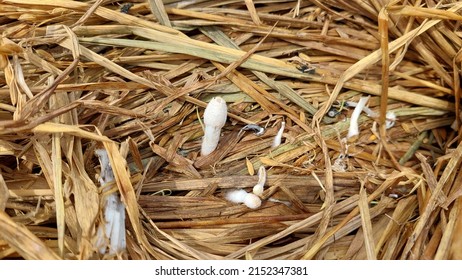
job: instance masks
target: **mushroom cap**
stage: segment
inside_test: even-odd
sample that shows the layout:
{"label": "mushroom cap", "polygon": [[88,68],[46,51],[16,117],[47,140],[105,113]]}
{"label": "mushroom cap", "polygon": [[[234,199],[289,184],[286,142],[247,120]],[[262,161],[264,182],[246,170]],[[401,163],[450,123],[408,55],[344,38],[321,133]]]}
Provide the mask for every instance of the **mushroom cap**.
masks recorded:
{"label": "mushroom cap", "polygon": [[253,192],[254,194],[259,196],[260,195],[263,193],[264,188],[262,184],[260,183],[256,184],[253,188]]}
{"label": "mushroom cap", "polygon": [[261,199],[256,195],[252,193],[248,193],[245,198],[244,201],[244,203],[248,208],[255,209],[259,208],[261,205]]}
{"label": "mushroom cap", "polygon": [[204,115],[204,122],[205,126],[219,127],[219,128],[223,127],[226,121],[227,117],[227,106],[226,102],[223,98],[219,97],[213,97],[208,104],[205,110]]}

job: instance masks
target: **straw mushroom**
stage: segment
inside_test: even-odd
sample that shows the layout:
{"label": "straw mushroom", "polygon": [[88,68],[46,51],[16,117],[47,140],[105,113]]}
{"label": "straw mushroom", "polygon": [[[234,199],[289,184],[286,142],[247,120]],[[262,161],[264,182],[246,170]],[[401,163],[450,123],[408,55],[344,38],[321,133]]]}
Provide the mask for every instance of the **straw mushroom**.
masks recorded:
{"label": "straw mushroom", "polygon": [[201,155],[204,156],[208,155],[213,152],[216,148],[218,144],[221,132],[221,129],[224,125],[226,121],[227,117],[227,106],[225,100],[220,97],[214,97],[208,104],[205,110],[204,115],[204,121],[205,127],[204,132],[204,136],[201,148]]}

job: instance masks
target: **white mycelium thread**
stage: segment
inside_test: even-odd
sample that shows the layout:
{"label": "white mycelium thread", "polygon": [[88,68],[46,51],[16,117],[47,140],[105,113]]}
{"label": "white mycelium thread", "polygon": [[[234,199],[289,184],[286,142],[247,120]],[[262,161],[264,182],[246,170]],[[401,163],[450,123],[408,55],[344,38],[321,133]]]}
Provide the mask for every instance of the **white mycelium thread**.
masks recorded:
{"label": "white mycelium thread", "polygon": [[284,204],[289,207],[291,206],[291,202],[287,201],[283,201],[278,199],[272,198],[268,198],[268,202],[269,201],[277,203],[280,203]]}
{"label": "white mycelium thread", "polygon": [[[124,205],[121,201],[117,192],[113,192],[105,196],[104,211],[104,223],[100,224],[97,230],[97,235],[96,246],[101,254],[106,253],[108,247],[109,249],[109,254],[115,254],[123,252],[126,248],[125,225],[125,209]],[[113,184],[115,180],[108,156],[107,151],[103,149],[97,149],[95,152],[99,159],[101,167],[101,172],[99,181],[104,191],[109,191],[111,182]]]}
{"label": "white mycelium thread", "polygon": [[[370,109],[369,107],[365,106],[362,109],[369,117],[374,118],[378,117],[378,114]],[[345,101],[345,106],[352,107],[357,107],[358,105],[358,103],[350,101],[346,102]]]}
{"label": "white mycelium thread", "polygon": [[263,193],[265,182],[266,184],[266,171],[264,167],[265,166],[260,166],[259,170],[258,171],[258,175],[259,179],[257,184],[253,187],[253,193],[258,196],[259,196]]}
{"label": "white mycelium thread", "polygon": [[273,141],[272,148],[278,147],[281,144],[283,132],[285,127],[285,122],[282,122],[281,125],[281,127],[278,132]]}
{"label": "white mycelium thread", "polygon": [[204,136],[201,148],[201,155],[204,156],[208,155],[213,152],[216,148],[218,144],[221,132],[221,129],[224,125],[226,121],[227,117],[227,106],[225,100],[220,97],[214,97],[208,104],[205,110],[204,115],[204,126],[205,124]]}
{"label": "white mycelium thread", "polygon": [[[394,112],[388,111],[386,114],[386,121],[385,123],[386,129],[393,127],[397,118]],[[371,110],[369,107],[365,106],[362,109],[369,117],[374,118],[378,118],[379,116],[379,114]],[[348,101],[349,102],[345,102],[345,105],[349,107],[353,107],[357,108],[359,103]]]}

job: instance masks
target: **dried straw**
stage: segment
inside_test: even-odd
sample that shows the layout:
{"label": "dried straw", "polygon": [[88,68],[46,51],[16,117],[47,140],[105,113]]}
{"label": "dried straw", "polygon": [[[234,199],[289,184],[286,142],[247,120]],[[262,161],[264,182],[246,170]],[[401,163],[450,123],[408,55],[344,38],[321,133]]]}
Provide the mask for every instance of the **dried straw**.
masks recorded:
{"label": "dried straw", "polygon": [[[460,91],[462,41],[460,27],[462,2],[439,4],[428,1],[318,1],[176,1],[114,1],[0,0],[1,29],[0,58],[0,259],[417,259],[461,259],[462,238],[461,205],[462,189]],[[98,225],[104,222],[104,203],[107,193],[118,192],[126,209],[126,251],[118,255],[101,255],[95,246]],[[203,111],[209,100],[218,95],[228,103],[228,118],[217,149],[208,156],[200,156]],[[260,208],[252,209],[225,200],[226,192],[237,187],[250,191],[258,180],[255,170],[264,165],[268,174]],[[93,151],[106,148],[116,180],[111,190],[101,188],[98,178],[101,170]],[[355,102],[369,94],[370,117],[362,113],[359,120],[359,136],[345,140]],[[263,136],[240,130],[245,124],[255,124],[265,129]],[[281,145],[272,148],[273,139],[285,121]],[[384,126],[390,111],[398,118],[390,129]]]}

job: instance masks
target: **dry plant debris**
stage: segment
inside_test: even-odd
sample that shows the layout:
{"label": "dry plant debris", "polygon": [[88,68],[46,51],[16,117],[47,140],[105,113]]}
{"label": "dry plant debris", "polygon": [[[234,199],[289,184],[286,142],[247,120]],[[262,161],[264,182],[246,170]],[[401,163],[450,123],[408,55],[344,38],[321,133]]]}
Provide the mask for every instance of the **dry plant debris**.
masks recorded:
{"label": "dry plant debris", "polygon": [[[219,1],[199,0],[129,1],[0,0],[0,252],[0,259],[430,259],[462,259],[462,201],[460,83],[462,59],[461,1],[349,1],[287,0]],[[126,251],[115,255],[100,253],[94,245],[98,226],[104,223],[104,201],[109,192],[119,194],[126,211]],[[205,105],[216,96],[227,101],[228,115],[217,149],[205,156],[200,155]],[[225,200],[225,193],[236,188],[251,192],[258,181],[256,171],[262,166],[268,171],[260,206],[256,210]],[[99,185],[100,167],[94,152],[98,149],[106,149],[115,177],[112,189]],[[346,138],[354,108],[348,106],[369,95],[366,107],[373,114],[358,113],[358,135]],[[278,130],[282,141],[271,147]]]}

